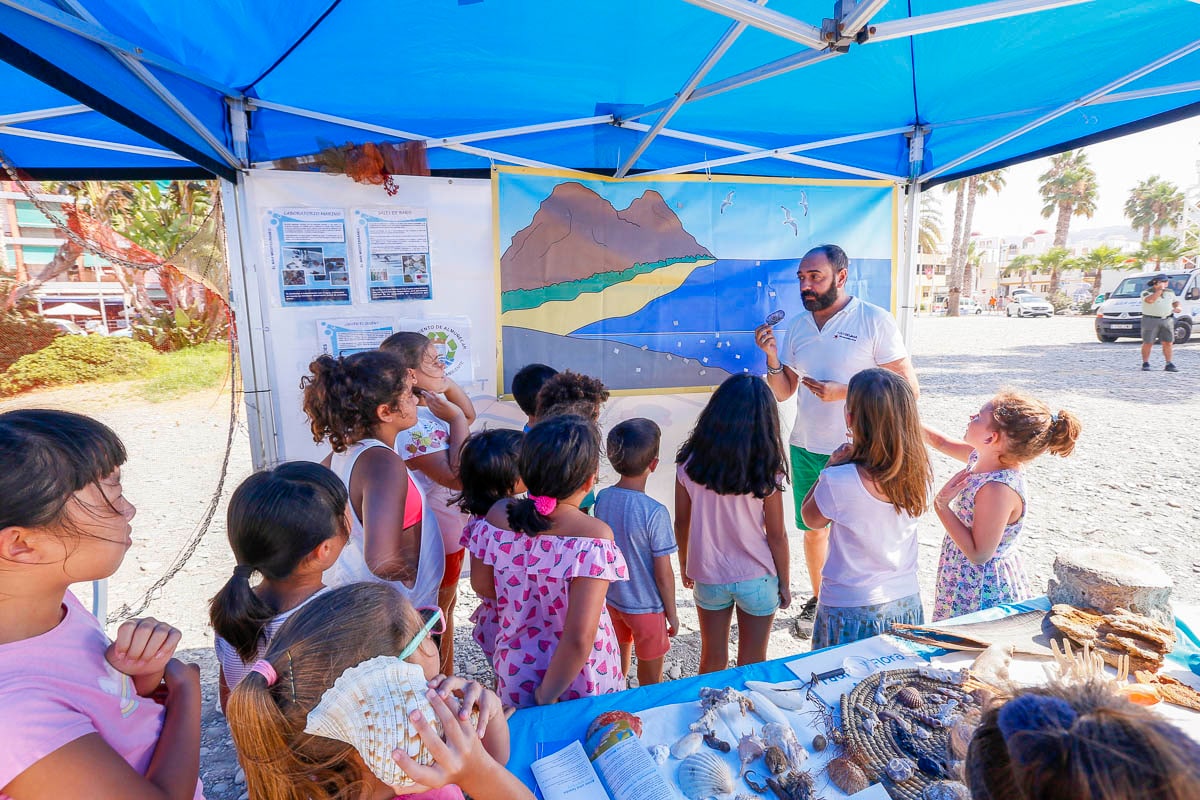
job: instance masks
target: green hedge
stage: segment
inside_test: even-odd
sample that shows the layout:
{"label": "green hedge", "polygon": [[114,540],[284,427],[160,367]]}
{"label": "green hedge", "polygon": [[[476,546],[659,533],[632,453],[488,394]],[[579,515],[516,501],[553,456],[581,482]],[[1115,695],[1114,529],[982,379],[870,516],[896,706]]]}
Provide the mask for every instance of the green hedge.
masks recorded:
{"label": "green hedge", "polygon": [[0,317],[0,372],[6,370],[21,357],[38,351],[48,346],[53,340],[61,335],[61,328],[37,318],[18,314],[7,314]]}
{"label": "green hedge", "polygon": [[34,388],[74,384],[136,375],[145,371],[150,365],[155,352],[150,345],[121,338],[88,335],[60,337],[40,351],[21,357],[0,376],[0,394],[14,394]]}

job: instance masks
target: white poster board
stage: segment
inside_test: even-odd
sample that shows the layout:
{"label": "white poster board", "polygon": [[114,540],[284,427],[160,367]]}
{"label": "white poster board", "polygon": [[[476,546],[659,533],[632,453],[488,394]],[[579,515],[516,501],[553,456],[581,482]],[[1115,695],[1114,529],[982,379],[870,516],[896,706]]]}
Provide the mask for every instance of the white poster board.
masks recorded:
{"label": "white poster board", "polygon": [[[496,317],[491,188],[489,180],[395,177],[400,192],[391,198],[382,187],[359,184],[342,176],[257,170],[244,177],[248,217],[262,221],[278,209],[315,209],[351,222],[345,242],[350,302],[344,306],[284,304],[282,268],[271,252],[279,245],[266,239],[267,226],[249,225],[246,232],[263,240],[244,243],[243,256],[259,262],[248,266],[257,279],[263,317],[267,367],[275,419],[277,460],[320,459],[328,452],[328,444],[315,445],[301,407],[300,381],[313,357],[342,345],[348,353],[368,345],[390,325],[394,330],[420,330],[427,328],[437,336],[458,382],[474,397],[495,396],[496,355],[495,344]],[[356,236],[353,221],[365,218],[398,224],[419,220],[422,235],[428,235],[427,272],[417,274],[421,287],[432,290],[432,298],[383,300],[378,281],[370,286],[370,253],[358,252],[367,236]]]}

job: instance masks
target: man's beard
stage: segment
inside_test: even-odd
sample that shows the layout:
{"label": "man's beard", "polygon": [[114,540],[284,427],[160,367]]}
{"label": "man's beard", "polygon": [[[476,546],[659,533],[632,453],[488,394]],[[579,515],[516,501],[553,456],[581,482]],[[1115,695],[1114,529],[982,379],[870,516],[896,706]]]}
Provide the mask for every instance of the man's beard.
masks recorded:
{"label": "man's beard", "polygon": [[827,293],[821,294],[802,292],[802,302],[806,310],[813,312],[822,311],[830,307],[837,301],[838,295],[838,287],[834,283]]}

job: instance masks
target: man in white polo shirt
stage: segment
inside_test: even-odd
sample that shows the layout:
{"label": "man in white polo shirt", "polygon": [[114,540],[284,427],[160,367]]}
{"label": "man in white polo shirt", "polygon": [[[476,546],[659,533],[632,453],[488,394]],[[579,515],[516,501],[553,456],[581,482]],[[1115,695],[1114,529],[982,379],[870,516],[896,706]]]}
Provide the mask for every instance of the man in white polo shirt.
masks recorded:
{"label": "man in white polo shirt", "polygon": [[797,414],[790,440],[791,462],[796,524],[804,533],[804,551],[813,593],[800,615],[809,619],[815,612],[823,567],[828,555],[829,528],[810,530],[803,522],[799,508],[832,453],[846,441],[845,402],[848,381],[858,371],[878,366],[900,374],[918,391],[917,378],[895,320],[886,310],[845,293],[849,262],[843,249],[835,245],[823,245],[810,250],[801,261],[797,274],[805,311],[792,317],[781,349],[770,325],[765,324],[756,329],[756,344],[767,354],[767,382],[780,403],[797,393]]}

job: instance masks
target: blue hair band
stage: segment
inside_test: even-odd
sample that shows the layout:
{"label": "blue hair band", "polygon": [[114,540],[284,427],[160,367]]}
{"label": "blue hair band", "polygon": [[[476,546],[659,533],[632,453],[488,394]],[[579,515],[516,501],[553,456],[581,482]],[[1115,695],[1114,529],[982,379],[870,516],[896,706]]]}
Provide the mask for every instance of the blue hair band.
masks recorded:
{"label": "blue hair band", "polygon": [[1014,741],[1013,736],[1019,733],[1042,734],[1057,736],[1069,730],[1077,719],[1077,713],[1068,703],[1059,698],[1027,693],[1012,700],[1001,708],[997,717],[997,725],[1012,753],[1016,756],[1018,761],[1027,763],[1043,746],[1035,742],[1038,737],[1030,737],[1034,741]]}

